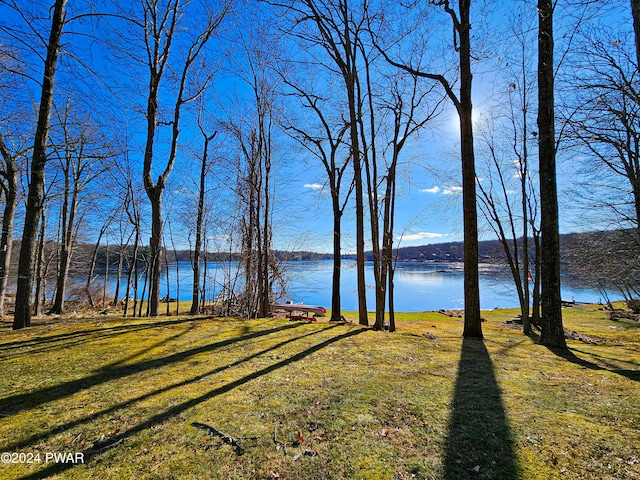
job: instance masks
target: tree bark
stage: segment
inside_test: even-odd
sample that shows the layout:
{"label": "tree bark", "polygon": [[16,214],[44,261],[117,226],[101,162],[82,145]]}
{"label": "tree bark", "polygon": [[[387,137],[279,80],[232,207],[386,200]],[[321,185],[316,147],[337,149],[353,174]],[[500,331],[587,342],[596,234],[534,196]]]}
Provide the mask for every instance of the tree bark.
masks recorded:
{"label": "tree bark", "polygon": [[529,254],[530,250],[528,234],[529,230],[528,199],[527,191],[528,167],[528,148],[527,113],[526,106],[523,110],[523,158],[520,172],[521,178],[522,211],[523,221],[522,248],[522,255],[523,263],[522,272],[524,296],[524,307],[522,311],[523,329],[524,336],[531,334],[531,328],[529,315],[530,309],[530,293],[529,289],[530,269],[530,263]]}
{"label": "tree bark", "polygon": [[483,338],[480,309],[478,258],[478,233],[475,166],[471,96],[472,84],[470,40],[470,25],[469,21],[470,7],[470,0],[461,0],[459,4],[460,17],[458,30],[460,41],[460,96],[459,109],[461,140],[463,203],[464,257],[464,275],[465,313],[463,337]]}
{"label": "tree bark", "polygon": [[[271,128],[270,117],[266,110],[272,108],[272,105],[258,105],[260,114],[260,131],[263,173],[263,185],[262,194],[263,198],[262,207],[262,258],[261,273],[260,308],[260,317],[265,318],[269,316],[271,299],[272,283],[271,267],[274,266],[271,260],[271,243],[272,238],[271,231],[271,194],[270,190],[271,170]],[[259,94],[256,99],[258,102]]]}
{"label": "tree bark", "polygon": [[[357,60],[355,53],[352,58],[353,66],[359,61],[364,72],[364,81],[360,80],[356,67],[354,67],[354,77],[357,89],[357,116],[361,139],[361,147],[367,188],[366,193],[367,202],[369,209],[369,219],[375,298],[374,296],[375,311],[374,330],[382,330],[384,325],[386,294],[386,282],[383,275],[382,258],[380,243],[380,211],[378,193],[378,161],[376,135],[375,115],[376,109],[373,104],[373,95],[370,72],[370,59],[360,44],[361,59]],[[366,100],[368,107],[368,130],[364,123],[365,117],[363,109]],[[353,41],[360,41],[356,36]]]}
{"label": "tree bark", "polygon": [[150,241],[149,277],[149,299],[148,308],[149,316],[159,316],[161,264],[162,240],[162,197],[163,187],[157,186],[146,191],[150,199],[152,214],[152,229]]}
{"label": "tree bark", "polygon": [[541,316],[540,311],[540,294],[541,286],[540,288],[541,266],[541,244],[539,231],[533,230],[533,237],[535,248],[535,254],[534,258],[535,272],[533,280],[532,297],[531,324],[536,326],[540,326],[540,320]]}
{"label": "tree bark", "polygon": [[53,101],[55,75],[65,17],[65,9],[67,0],[55,0],[51,29],[47,48],[41,94],[31,167],[31,176],[27,201],[18,270],[16,303],[13,328],[18,329],[30,326],[32,313],[33,285],[35,255],[38,226],[43,206],[44,172],[51,112]]}
{"label": "tree bark", "polygon": [[394,289],[393,237],[395,214],[396,176],[397,158],[399,153],[397,145],[394,148],[394,158],[387,176],[387,185],[385,197],[385,201],[383,227],[382,268],[382,276],[381,281],[387,285],[389,320],[389,332],[395,332]]}
{"label": "tree bark", "polygon": [[46,278],[48,270],[49,261],[45,260],[47,215],[44,209],[41,216],[39,238],[37,242],[35,272],[36,282],[34,298],[35,310],[35,315],[39,317],[42,313],[46,298]]}
{"label": "tree bark", "polygon": [[[65,188],[63,194],[63,203],[61,215],[61,238],[59,266],[57,274],[56,287],[56,295],[50,313],[59,314],[64,313],[64,304],[69,268],[75,240],[74,233],[78,200],[78,183],[79,179],[77,173],[72,171],[74,168],[67,152],[66,157],[66,163],[63,169],[65,176]],[[77,162],[81,162],[80,157]]]}
{"label": "tree bark", "polygon": [[637,67],[640,72],[640,0],[631,0],[631,9],[633,18],[633,22],[635,38],[636,53]]}
{"label": "tree bark", "polygon": [[[114,296],[112,302],[112,306],[117,306],[119,301],[120,293],[120,286],[122,275],[122,270],[124,259],[124,251],[127,246],[121,244],[118,251],[118,259],[116,275],[116,280]],[[105,266],[108,270],[109,265]]]}
{"label": "tree bark", "polygon": [[209,142],[213,139],[217,132],[210,136],[208,136],[201,130],[204,139],[203,156],[201,165],[199,191],[197,208],[196,227],[196,235],[194,248],[193,265],[193,277],[192,304],[190,310],[190,315],[195,315],[200,313],[200,257],[202,245],[202,237],[204,210],[205,192],[205,186],[207,167],[208,148]]}
{"label": "tree bark", "polygon": [[[143,25],[149,73],[149,91],[147,99],[147,134],[143,170],[144,186],[152,207],[152,235],[150,241],[151,266],[150,270],[150,292],[148,308],[150,316],[157,316],[159,308],[160,263],[162,244],[162,193],[175,163],[179,137],[181,112],[183,106],[201,95],[212,76],[210,74],[200,86],[188,85],[190,69],[226,14],[230,4],[225,2],[218,16],[207,18],[204,29],[189,43],[189,47],[180,70],[170,67],[169,56],[173,42],[181,42],[174,36],[189,31],[188,27],[179,25],[180,19],[185,17],[185,11],[189,2],[181,2],[177,0],[171,0],[164,7],[162,15],[158,16],[157,5],[144,4],[145,21]],[[172,69],[171,76],[177,79],[177,91],[172,113],[170,150],[165,168],[154,183],[152,173],[155,134],[157,129],[160,85],[166,68]],[[195,93],[188,93],[191,86],[195,88]]]}
{"label": "tree bark", "polygon": [[4,306],[11,259],[15,213],[17,200],[18,178],[16,159],[9,151],[2,136],[0,136],[0,153],[3,157],[5,162],[5,170],[2,174],[7,182],[4,186],[5,196],[5,205],[2,220],[2,231],[0,239],[0,318],[4,317],[5,313]]}
{"label": "tree bark", "polygon": [[332,312],[330,321],[335,322],[341,321],[341,293],[340,289],[341,283],[341,218],[342,214],[339,203],[339,199],[334,194],[333,199],[333,268],[332,283],[332,304],[331,308]]}
{"label": "tree bark", "polygon": [[354,172],[355,191],[356,237],[356,257],[357,279],[358,315],[360,325],[368,326],[368,318],[366,294],[365,263],[364,216],[364,200],[362,180],[362,168],[358,136],[358,122],[356,108],[354,72],[350,71],[347,73],[342,73],[347,84],[347,92],[349,108],[351,152]]}
{"label": "tree bark", "polygon": [[553,31],[553,0],[538,0],[539,31],[538,40],[538,99],[539,163],[541,210],[541,286],[542,316],[541,323],[542,329],[540,343],[552,347],[566,348],[563,328],[560,286],[560,249],[556,170],[556,156],[554,118],[554,75],[553,52],[554,48]]}

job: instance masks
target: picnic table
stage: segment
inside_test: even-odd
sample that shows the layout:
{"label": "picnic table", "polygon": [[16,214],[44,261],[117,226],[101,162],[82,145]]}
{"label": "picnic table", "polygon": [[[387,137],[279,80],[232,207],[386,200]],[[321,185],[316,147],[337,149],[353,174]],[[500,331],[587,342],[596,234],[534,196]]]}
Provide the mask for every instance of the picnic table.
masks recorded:
{"label": "picnic table", "polygon": [[[303,304],[283,303],[285,304],[271,304],[272,311],[282,310],[286,312],[286,316],[291,320],[299,320],[316,321],[315,317],[324,317],[326,314],[326,309],[321,306],[314,306]],[[309,313],[313,313],[313,317],[309,317]]]}

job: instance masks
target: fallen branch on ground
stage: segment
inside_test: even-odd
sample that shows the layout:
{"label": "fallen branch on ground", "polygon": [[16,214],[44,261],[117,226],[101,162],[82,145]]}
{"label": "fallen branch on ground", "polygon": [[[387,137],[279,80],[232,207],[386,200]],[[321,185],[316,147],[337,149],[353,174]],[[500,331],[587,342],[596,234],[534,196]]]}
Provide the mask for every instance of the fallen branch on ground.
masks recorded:
{"label": "fallen branch on ground", "polygon": [[244,449],[236,438],[221,432],[215,428],[206,424],[195,422],[190,424],[196,428],[206,431],[209,435],[221,438],[222,441],[234,447],[237,455],[241,455],[244,453]]}

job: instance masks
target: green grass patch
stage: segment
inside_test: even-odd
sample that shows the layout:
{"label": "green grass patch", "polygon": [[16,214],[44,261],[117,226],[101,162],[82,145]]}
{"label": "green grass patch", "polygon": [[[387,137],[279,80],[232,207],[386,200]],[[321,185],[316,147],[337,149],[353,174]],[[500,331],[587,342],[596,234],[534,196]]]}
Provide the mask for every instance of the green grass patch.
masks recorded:
{"label": "green grass patch", "polygon": [[[640,330],[633,320],[610,321],[606,313],[593,308],[565,309],[565,327],[578,335],[565,352],[548,349],[502,322],[518,313],[514,310],[483,311],[485,341],[461,339],[463,320],[433,312],[397,315],[398,333],[376,332],[353,324],[303,323],[277,319],[242,320],[192,317],[66,319],[14,332],[7,323],[0,327],[0,449],[19,463],[0,464],[0,478],[31,478],[170,479],[175,478],[278,479],[640,479]],[[51,453],[82,453],[84,464],[45,462],[46,454]],[[191,425],[195,422],[212,427],[228,437],[217,436]]]}

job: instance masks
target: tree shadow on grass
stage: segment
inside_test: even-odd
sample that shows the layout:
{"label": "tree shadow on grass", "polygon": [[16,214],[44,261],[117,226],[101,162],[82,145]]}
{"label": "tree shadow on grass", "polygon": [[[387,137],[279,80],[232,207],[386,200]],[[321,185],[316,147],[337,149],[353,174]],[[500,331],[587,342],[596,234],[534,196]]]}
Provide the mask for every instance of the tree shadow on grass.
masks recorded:
{"label": "tree shadow on grass", "polygon": [[[139,331],[190,323],[201,319],[189,317],[172,320],[161,320],[150,322],[133,321],[129,323],[109,327],[83,328],[75,331],[49,335],[37,335],[28,339],[0,343],[0,358],[7,357],[15,357],[21,355],[29,355],[57,349],[70,347],[105,338],[111,338],[115,336]],[[96,326],[93,322],[85,327]],[[25,352],[14,352],[21,349],[25,349]]]}
{"label": "tree shadow on grass", "polygon": [[333,325],[320,330],[314,330],[308,333],[292,337],[228,364],[222,365],[182,381],[158,388],[134,398],[128,398],[119,403],[114,404],[99,411],[95,411],[85,416],[51,428],[41,433],[38,433],[8,445],[3,446],[4,450],[11,451],[18,451],[43,441],[51,437],[62,433],[72,428],[88,423],[92,422],[104,416],[118,411],[122,409],[128,408],[132,405],[168,391],[196,383],[204,380],[211,376],[222,372],[231,368],[239,366],[256,358],[263,356],[270,352],[277,350],[287,345],[308,337],[324,332],[337,327],[339,325]]}
{"label": "tree shadow on grass", "polygon": [[515,455],[511,431],[501,397],[501,393],[495,377],[493,364],[482,340],[465,338],[463,342],[447,435],[443,478],[447,480],[481,479],[510,480],[518,478],[519,471]]}
{"label": "tree shadow on grass", "polygon": [[616,368],[612,365],[608,368],[583,358],[578,357],[570,348],[565,349],[550,347],[546,347],[554,354],[572,363],[591,370],[602,371],[607,371],[619,375],[636,382],[640,382],[640,370]]}
{"label": "tree shadow on grass", "polygon": [[[578,348],[572,347],[571,351],[590,356],[591,357],[605,368],[611,371],[616,372],[622,369],[620,365],[626,365],[635,367],[627,370],[640,372],[640,361],[622,359],[618,357],[609,356],[593,352],[593,351],[582,350]],[[618,353],[626,351],[640,360],[640,352],[633,346],[623,346],[622,348],[616,345],[615,352]]]}
{"label": "tree shadow on grass", "polygon": [[[113,444],[117,444],[130,436],[141,432],[166,421],[197,406],[201,403],[230,391],[253,380],[261,377],[300,360],[332,344],[369,330],[360,328],[355,328],[345,333],[337,335],[310,347],[290,357],[263,368],[241,378],[214,389],[204,394],[176,405],[141,422],[127,430],[116,435],[109,440]],[[48,477],[66,471],[75,465],[71,463],[50,464],[43,470],[24,476],[20,480],[34,480]],[[83,452],[85,463],[102,452],[90,449]]]}
{"label": "tree shadow on grass", "polygon": [[196,355],[213,351],[219,348],[251,339],[273,334],[285,330],[295,328],[302,324],[295,323],[274,328],[262,330],[245,335],[203,345],[162,357],[149,359],[132,364],[107,366],[86,377],[69,381],[27,392],[13,395],[0,399],[0,411],[5,415],[15,414],[28,409],[35,408],[43,404],[69,396],[80,391],[109,381],[123,378],[127,376],[161,367],[166,365],[184,360]]}
{"label": "tree shadow on grass", "polygon": [[[590,352],[583,351],[575,348],[571,349],[569,348],[565,349],[552,347],[546,347],[554,354],[570,362],[592,370],[599,370],[608,371],[625,377],[633,381],[640,381],[640,369],[627,369],[619,368],[613,363],[603,356]],[[577,356],[574,352],[575,351],[592,356],[605,365],[603,366],[583,358]],[[533,330],[528,336],[535,343],[540,343],[540,337],[538,333]],[[628,360],[623,362],[634,365],[636,363]],[[620,359],[618,362],[622,362]]]}

